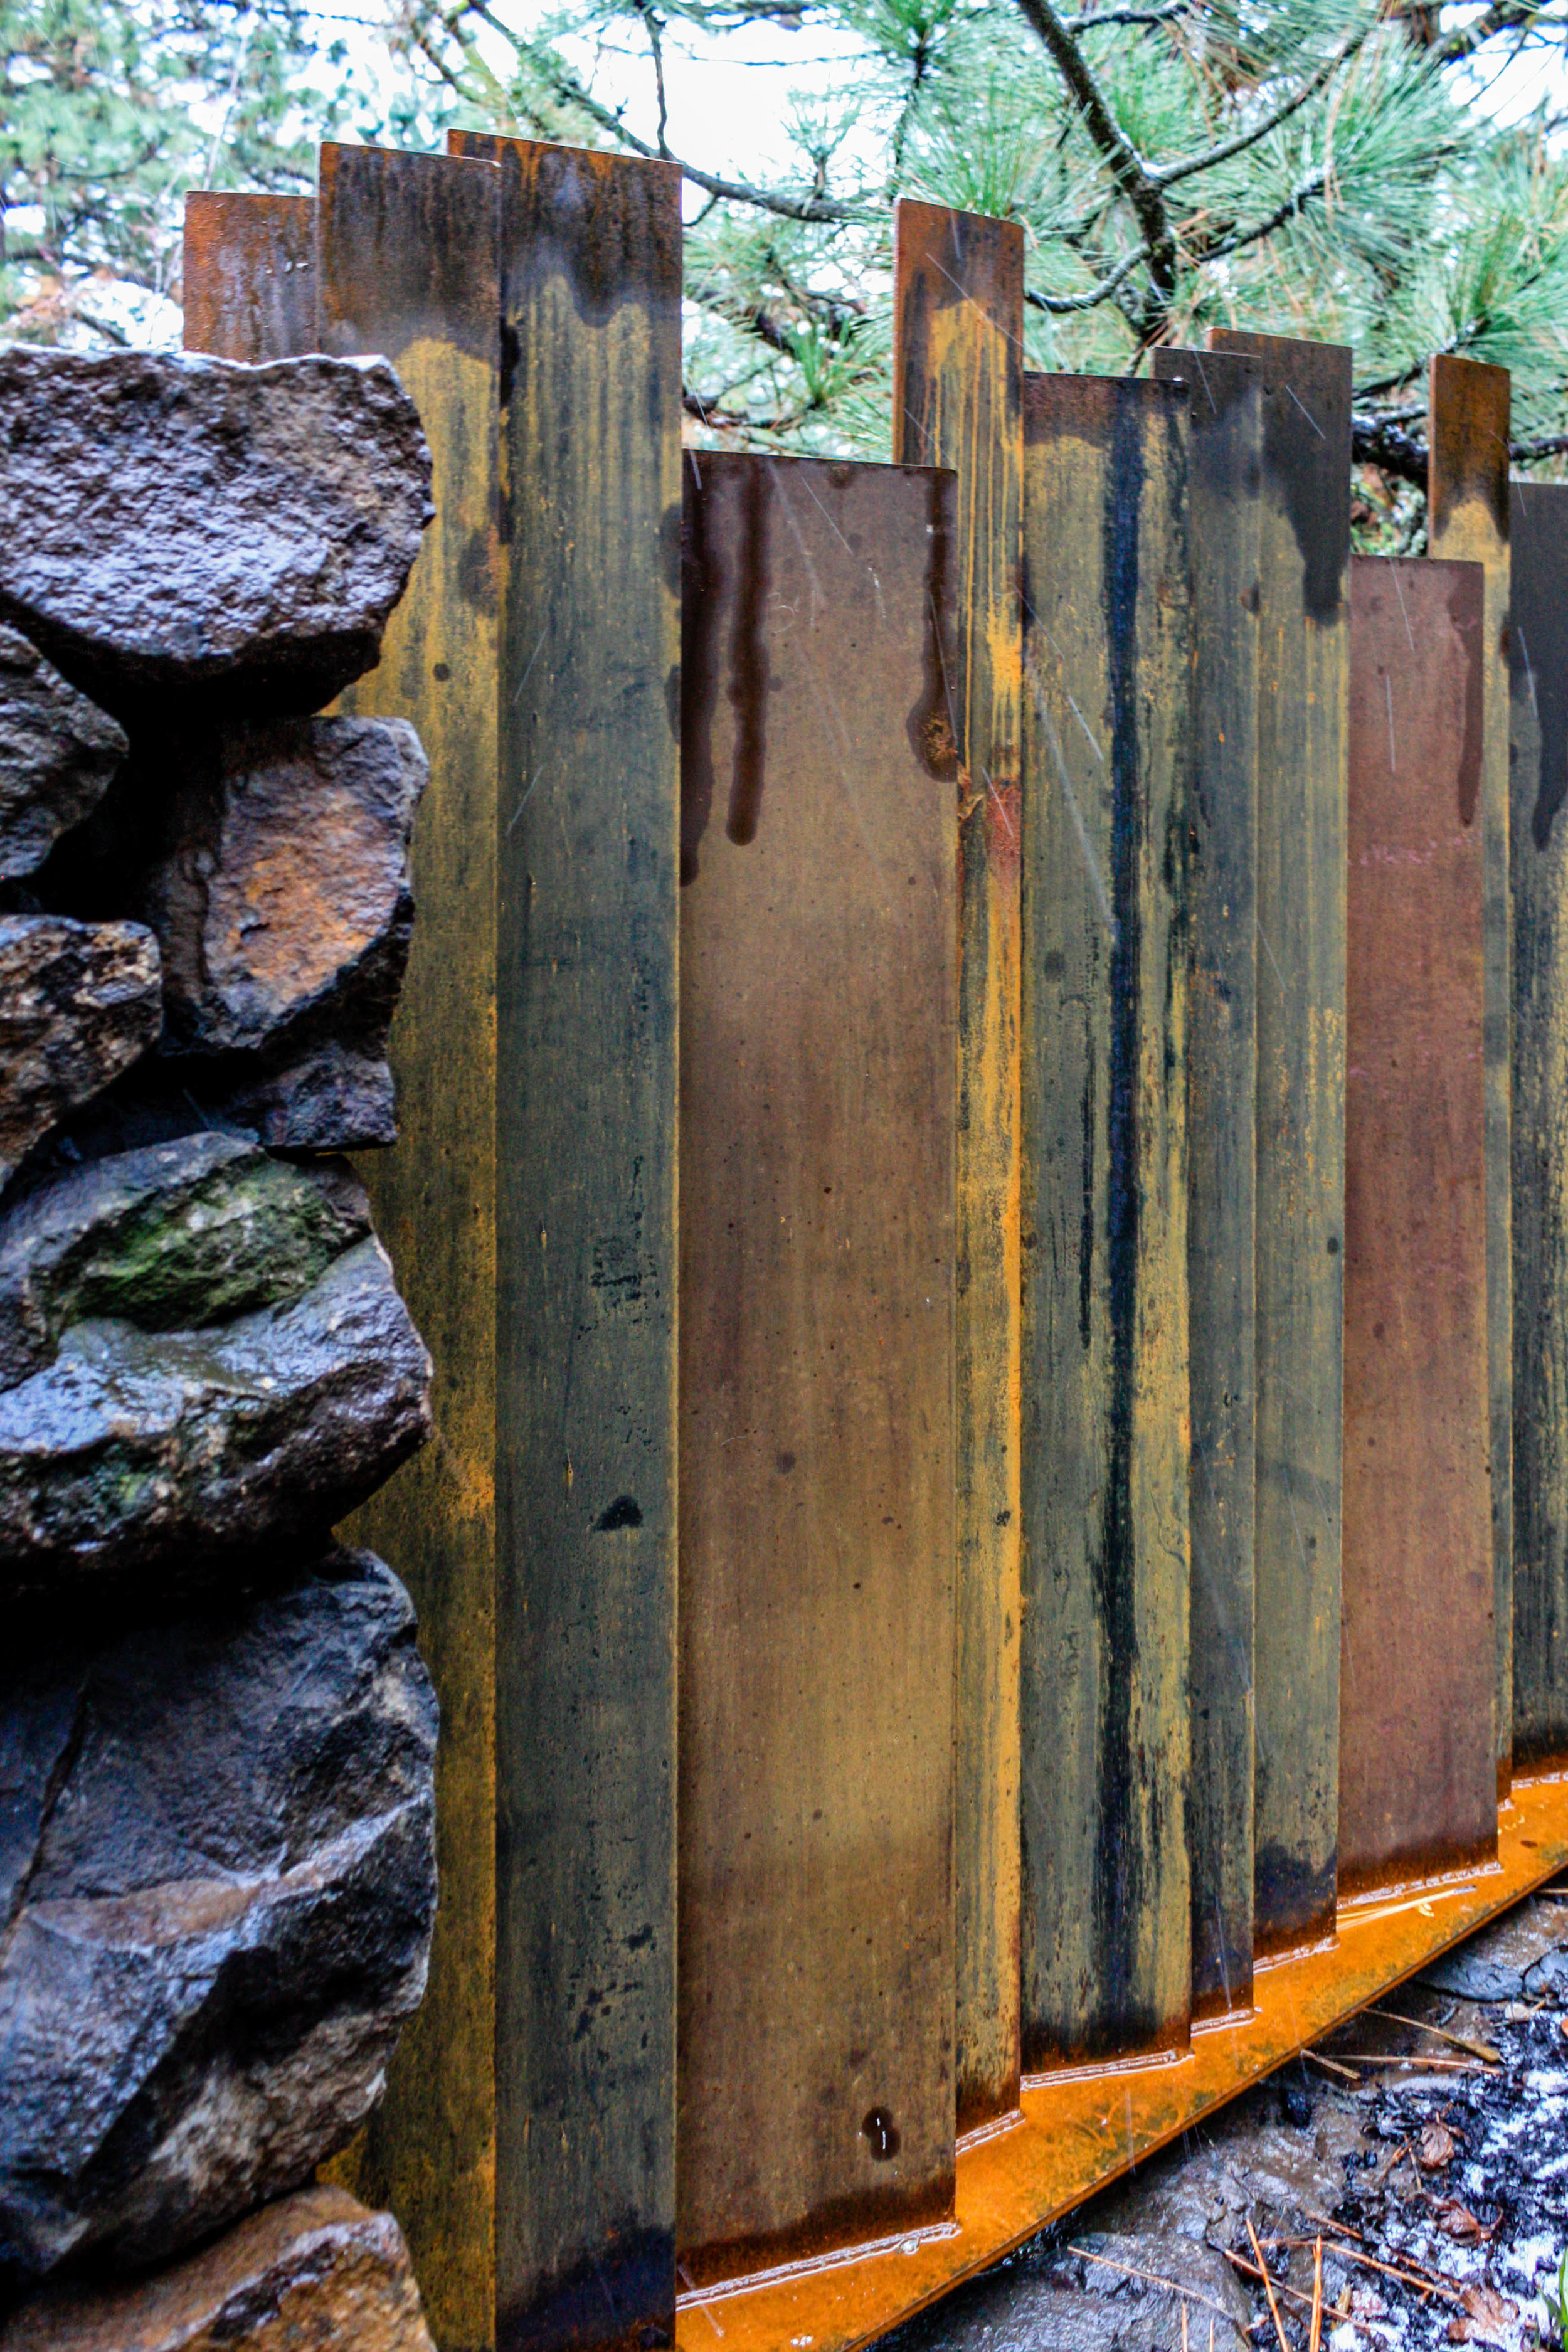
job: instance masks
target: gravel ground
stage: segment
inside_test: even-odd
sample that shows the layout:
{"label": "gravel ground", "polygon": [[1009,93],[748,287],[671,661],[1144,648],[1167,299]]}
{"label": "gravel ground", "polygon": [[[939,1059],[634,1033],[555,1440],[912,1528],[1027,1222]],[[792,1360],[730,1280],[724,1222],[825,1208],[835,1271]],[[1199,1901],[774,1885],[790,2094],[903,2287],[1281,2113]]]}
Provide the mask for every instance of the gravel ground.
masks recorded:
{"label": "gravel ground", "polygon": [[[1265,2083],[1123,2182],[887,2339],[892,2352],[1302,2352],[1310,2338],[1318,2240],[1322,2239],[1321,2342],[1331,2352],[1380,2352],[1469,2341],[1519,2352],[1563,2342],[1547,2298],[1568,2243],[1568,1882],[1524,1904]],[[1256,2275],[1255,2232],[1275,2288],[1279,2328]]]}

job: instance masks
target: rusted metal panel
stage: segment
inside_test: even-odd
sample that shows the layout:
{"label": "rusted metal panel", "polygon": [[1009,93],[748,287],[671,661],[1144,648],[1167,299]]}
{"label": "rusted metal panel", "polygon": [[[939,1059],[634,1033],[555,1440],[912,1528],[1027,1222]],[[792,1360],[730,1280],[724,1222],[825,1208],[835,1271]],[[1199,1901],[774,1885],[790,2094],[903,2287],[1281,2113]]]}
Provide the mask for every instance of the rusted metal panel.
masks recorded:
{"label": "rusted metal panel", "polygon": [[405,595],[388,625],[380,666],[345,697],[345,708],[406,718],[418,729],[431,771],[414,839],[415,938],[389,1049],[397,1087],[399,1143],[361,1162],[381,1234],[435,1362],[436,1440],[353,1519],[353,1535],[382,1551],[411,1588],[441,1708],[437,1820],[441,1893],[426,2003],[405,2037],[351,2181],[373,2204],[391,2204],[407,2234],[434,2332],[447,2352],[489,2352],[494,2327],[495,2076],[496,1253],[497,461],[499,327],[496,173],[437,157],[327,145],[321,151],[317,246],[321,348],[337,354],[385,353],[416,401],[433,453],[436,512]]}
{"label": "rusted metal panel", "polygon": [[1255,1331],[1256,1399],[1255,1668],[1255,1945],[1261,1955],[1296,1948],[1332,1932],[1336,1876],[1341,1577],[1344,1031],[1351,355],[1348,349],[1216,330],[1213,348],[1249,362],[1264,403],[1259,594]]}
{"label": "rusted metal panel", "polygon": [[678,2352],[785,2352],[808,2339],[815,2352],[854,2352],[1004,2256],[1184,2133],[1211,2122],[1220,2106],[1394,1988],[1568,1864],[1568,1790],[1560,1780],[1519,1784],[1500,1829],[1498,1868],[1443,1886],[1422,1885],[1342,1908],[1338,1941],[1285,1959],[1257,1976],[1254,2013],[1226,2030],[1198,2035],[1183,2063],[1049,2077],[1024,2085],[1021,2125],[960,2148],[953,2229],[866,2259],[822,2265],[739,2292],[708,2291],[683,2296],[679,2316]]}
{"label": "rusted metal panel", "polygon": [[498,2305],[506,2347],[641,2346],[668,2339],[675,2297],[676,1764],[676,1257],[680,423],[680,185],[675,166],[519,141],[455,142],[500,163],[505,369],[499,1014],[499,1410],[503,1435],[498,1606]]}
{"label": "rusted metal panel", "polygon": [[1510,726],[1512,756],[1510,831],[1514,966],[1512,1172],[1514,1346],[1513,1750],[1516,1769],[1568,1760],[1568,486],[1516,482],[1511,486]]}
{"label": "rusted metal panel", "polygon": [[953,1624],[952,1440],[957,766],[943,675],[951,678],[954,482],[945,472],[706,453],[687,458],[682,673],[680,1322],[679,2237],[684,2271],[697,2282],[933,2220],[951,2207],[954,2151],[952,1802]]}
{"label": "rusted metal panel", "polygon": [[1190,2015],[1190,1888],[1186,1839],[1189,1604],[1185,1100],[1186,932],[1184,875],[1190,788],[1191,600],[1186,532],[1187,403],[1182,388],[1106,378],[1026,377],[1026,883],[1024,898],[1025,1608],[1023,1644],[1024,2063],[1027,2069],[1184,2042]]}
{"label": "rusted metal panel", "polygon": [[252,363],[300,355],[316,349],[315,200],[310,197],[193,190],[185,195],[183,270],[184,343],[187,351]]}
{"label": "rusted metal panel", "polygon": [[1487,1103],[1484,1070],[1485,575],[1478,563],[1352,559],[1347,1016],[1343,1566],[1339,1876],[1342,1891],[1489,1858],[1497,1841],[1495,1678],[1487,1321]]}
{"label": "rusted metal panel", "polygon": [[1190,1810],[1194,2015],[1207,2019],[1250,2006],[1253,1977],[1254,1803],[1255,1256],[1258,704],[1262,399],[1250,362],[1220,353],[1157,349],[1155,378],[1189,385],[1189,509],[1194,603],[1194,774],[1187,874],[1191,950],[1187,1058],[1191,1591],[1192,1776]]}
{"label": "rusted metal panel", "polygon": [[1487,577],[1484,662],[1485,747],[1482,801],[1485,855],[1487,1170],[1488,1233],[1487,1276],[1489,1378],[1490,1491],[1497,1655],[1495,1716],[1499,1794],[1506,1794],[1511,1772],[1513,1607],[1511,1200],[1510,1121],[1511,924],[1509,877],[1509,665],[1510,379],[1506,370],[1441,354],[1431,361],[1429,394],[1428,552],[1435,557],[1479,562]]}
{"label": "rusted metal panel", "polygon": [[952,687],[963,769],[959,840],[958,1283],[956,1315],[957,1745],[955,1761],[956,2073],[960,2132],[1014,2109],[1018,2095],[1020,1973],[1019,1740],[1021,1285],[1019,1234],[1020,793],[1023,242],[1022,225],[902,200],[895,206],[894,458],[951,467],[957,476],[958,648]]}

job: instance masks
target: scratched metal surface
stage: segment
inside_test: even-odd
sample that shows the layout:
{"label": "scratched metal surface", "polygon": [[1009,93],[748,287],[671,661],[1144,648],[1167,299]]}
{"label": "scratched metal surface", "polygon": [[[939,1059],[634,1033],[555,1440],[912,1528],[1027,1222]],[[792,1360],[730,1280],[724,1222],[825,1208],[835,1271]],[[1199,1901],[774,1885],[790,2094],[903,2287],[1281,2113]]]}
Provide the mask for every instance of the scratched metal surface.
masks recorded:
{"label": "scratched metal surface", "polygon": [[1341,1555],[1344,1034],[1351,354],[1348,349],[1216,329],[1213,347],[1248,363],[1263,403],[1259,594],[1255,1331],[1255,1948],[1261,1956],[1305,1947],[1333,1930],[1337,1848]]}
{"label": "scratched metal surface", "polygon": [[1163,348],[1153,353],[1155,380],[1187,383],[1191,455],[1189,499],[1194,604],[1194,779],[1188,865],[1191,972],[1188,1036],[1188,1236],[1191,1432],[1191,1845],[1194,2011],[1202,2018],[1250,2007],[1253,1984],[1254,1822],[1255,1355],[1258,717],[1261,529],[1261,394],[1250,362],[1232,355]]}
{"label": "scratched metal surface", "polygon": [[185,350],[252,364],[296,356],[316,349],[315,200],[311,197],[192,190],[185,196],[183,268],[184,342]]}
{"label": "scratched metal surface", "polygon": [[1054,374],[1025,378],[1026,843],[1024,1002],[1025,1611],[1022,1679],[1025,2070],[1184,2044],[1191,2009],[1190,1879],[1186,1828],[1190,1744],[1185,1039],[1188,950],[1184,878],[1190,787],[1191,601],[1186,530],[1187,396],[1182,387]]}
{"label": "scratched metal surface", "polygon": [[1352,559],[1348,910],[1344,1378],[1344,1496],[1339,1864],[1341,1890],[1474,1864],[1496,1853],[1495,1657],[1488,1395],[1484,898],[1484,572],[1475,563]]}
{"label": "scratched metal surface", "polygon": [[675,2272],[676,1206],[679,756],[671,686],[679,660],[680,226],[675,166],[534,142],[460,141],[498,161],[501,199],[503,508],[498,960],[498,1407],[505,1446],[497,1510],[497,2298],[507,2352],[659,2342],[672,2325]]}
{"label": "scratched metal surface", "polygon": [[1511,486],[1510,717],[1511,747],[1510,835],[1514,961],[1512,1186],[1514,1390],[1514,1765],[1537,1768],[1568,1759],[1568,486],[1516,482]]}
{"label": "scratched metal surface", "polygon": [[955,1757],[956,2037],[959,2130],[969,2130],[1016,2107],[1020,2070],[1019,1648],[1021,1618],[1021,1285],[1019,1202],[1021,947],[1021,662],[1023,234],[1021,225],[901,200],[895,208],[894,457],[951,467],[957,478],[957,655],[953,683],[963,769],[959,844],[958,1261],[963,1272],[956,1305],[957,1748]]}
{"label": "scratched metal surface", "polygon": [[1513,1592],[1510,1067],[1511,947],[1510,871],[1510,685],[1509,680],[1510,380],[1507,370],[1442,353],[1429,364],[1428,555],[1479,562],[1486,577],[1483,694],[1485,711],[1482,803],[1485,870],[1486,1036],[1488,1233],[1487,1284],[1490,1394],[1490,1500],[1493,1551],[1498,1790],[1505,1796],[1511,1774]]}
{"label": "scratched metal surface", "polygon": [[952,478],[936,470],[688,454],[682,655],[680,1315],[679,2242],[685,2273],[698,2282],[945,2214],[954,2179],[952,1797],[953,1633],[952,1436],[957,766],[943,671],[952,676]]}

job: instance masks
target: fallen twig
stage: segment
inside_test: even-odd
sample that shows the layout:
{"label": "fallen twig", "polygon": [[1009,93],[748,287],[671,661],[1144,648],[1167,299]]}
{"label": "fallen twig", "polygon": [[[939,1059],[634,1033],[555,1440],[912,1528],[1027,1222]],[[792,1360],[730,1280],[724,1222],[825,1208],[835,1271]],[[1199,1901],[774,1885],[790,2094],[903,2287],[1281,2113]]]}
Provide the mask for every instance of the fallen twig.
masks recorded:
{"label": "fallen twig", "polygon": [[1079,2258],[1099,2264],[1180,2297],[1185,2302],[1195,2303],[1226,2318],[1228,2325],[1235,2326],[1233,2315],[1213,2300],[1175,2282],[1106,2257],[1077,2244],[1070,2244],[1068,2251]]}
{"label": "fallen twig", "polygon": [[1492,2045],[1473,2041],[1429,2021],[1417,2020],[1379,2008],[1369,2008],[1364,2013],[1405,2025],[1432,2035],[1492,2065],[1502,2064],[1501,2054]]}
{"label": "fallen twig", "polygon": [[1290,2352],[1280,2316],[1272,2281],[1251,2218],[1247,2215],[1247,2225],[1255,2257],[1260,2269],[1281,2352]]}
{"label": "fallen twig", "polygon": [[1483,2071],[1477,2060],[1426,2056],[1420,2054],[1369,2053],[1350,2053],[1351,2062],[1362,2067],[1416,2067],[1426,2071],[1466,2072]]}
{"label": "fallen twig", "polygon": [[[1225,2258],[1247,2276],[1268,2284],[1266,2273],[1232,2249],[1221,2249]],[[1351,2313],[1343,2315],[1352,2326],[1371,2336],[1388,2336],[1394,2333],[1393,2329],[1379,2325],[1362,2315]],[[1281,2282],[1277,2282],[1275,2291],[1286,2300],[1310,2311],[1310,2298]],[[1276,2326],[1279,2320],[1276,2312]]]}
{"label": "fallen twig", "polygon": [[1336,2061],[1331,2060],[1311,2050],[1303,2050],[1300,2054],[1307,2062],[1353,2086],[1359,2086],[1360,2077],[1349,2067]]}
{"label": "fallen twig", "polygon": [[1323,2244],[1321,2235],[1315,2242],[1314,2277],[1309,2341],[1309,2352],[1321,2352],[1322,2307],[1322,2264]]}

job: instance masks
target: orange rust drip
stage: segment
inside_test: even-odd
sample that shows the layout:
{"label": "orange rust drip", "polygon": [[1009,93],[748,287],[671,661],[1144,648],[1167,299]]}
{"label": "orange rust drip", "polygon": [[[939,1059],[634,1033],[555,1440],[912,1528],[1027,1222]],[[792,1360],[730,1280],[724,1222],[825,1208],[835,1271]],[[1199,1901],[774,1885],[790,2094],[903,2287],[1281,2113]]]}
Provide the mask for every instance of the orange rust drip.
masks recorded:
{"label": "orange rust drip", "polygon": [[1173,2062],[1093,2072],[1025,2086],[1017,2121],[959,2147],[954,2221],[939,2230],[889,2242],[859,2254],[680,2297],[677,2352],[782,2352],[808,2343],[812,2352],[854,2352],[984,2269],[1280,2065],[1568,1864],[1568,1780],[1518,1780],[1500,1817],[1498,1864],[1457,1879],[1386,1888],[1339,1911],[1337,1937],[1309,1953],[1257,1969],[1251,2011],[1195,2033],[1190,2052]]}

